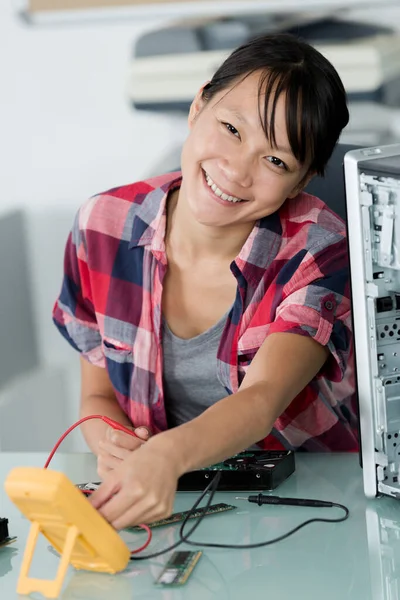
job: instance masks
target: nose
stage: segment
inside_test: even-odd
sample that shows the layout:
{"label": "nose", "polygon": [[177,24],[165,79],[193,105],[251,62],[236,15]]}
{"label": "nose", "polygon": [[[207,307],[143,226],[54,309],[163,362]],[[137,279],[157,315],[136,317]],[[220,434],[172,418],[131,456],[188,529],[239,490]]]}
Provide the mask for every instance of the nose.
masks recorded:
{"label": "nose", "polygon": [[219,166],[223,174],[228,181],[243,188],[248,188],[252,185],[253,179],[253,166],[252,159],[243,153],[239,153],[227,157],[221,158]]}

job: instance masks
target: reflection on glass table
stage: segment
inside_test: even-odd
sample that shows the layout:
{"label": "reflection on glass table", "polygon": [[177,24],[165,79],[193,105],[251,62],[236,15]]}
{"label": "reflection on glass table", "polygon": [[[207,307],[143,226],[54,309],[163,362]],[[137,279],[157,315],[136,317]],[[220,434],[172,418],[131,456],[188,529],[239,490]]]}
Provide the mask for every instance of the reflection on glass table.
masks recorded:
{"label": "reflection on glass table", "polygon": [[398,500],[386,499],[378,502],[372,501],[366,508],[366,519],[372,596],[372,600],[400,600],[400,506]]}
{"label": "reflection on glass table", "polygon": [[11,561],[12,557],[18,553],[18,549],[11,545],[4,546],[0,548],[1,557],[0,566],[0,577],[1,577],[12,571],[13,566]]}

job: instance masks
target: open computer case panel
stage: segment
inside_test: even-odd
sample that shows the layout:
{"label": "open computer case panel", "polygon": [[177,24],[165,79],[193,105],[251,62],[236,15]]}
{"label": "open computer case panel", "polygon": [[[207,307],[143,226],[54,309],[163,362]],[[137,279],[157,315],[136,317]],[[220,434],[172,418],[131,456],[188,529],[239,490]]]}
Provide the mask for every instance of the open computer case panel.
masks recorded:
{"label": "open computer case panel", "polygon": [[400,498],[400,264],[400,144],[352,151],[346,154],[344,162],[346,189],[354,332],[360,419],[361,447],[363,469],[364,489],[367,496],[387,495]]}

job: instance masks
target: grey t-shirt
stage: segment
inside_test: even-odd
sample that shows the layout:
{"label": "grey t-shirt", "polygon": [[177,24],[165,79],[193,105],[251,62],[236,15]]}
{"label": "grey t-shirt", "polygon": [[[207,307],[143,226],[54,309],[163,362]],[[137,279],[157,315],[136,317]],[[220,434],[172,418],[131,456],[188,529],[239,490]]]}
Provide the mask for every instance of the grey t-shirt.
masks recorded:
{"label": "grey t-shirt", "polygon": [[183,339],[174,335],[163,317],[163,332],[162,337],[164,361],[164,381],[163,379],[166,412],[169,427],[174,427],[195,418],[211,405],[228,395],[228,392],[219,381],[217,375],[217,353],[221,337],[227,318],[227,313],[212,327],[198,336],[188,339]]}

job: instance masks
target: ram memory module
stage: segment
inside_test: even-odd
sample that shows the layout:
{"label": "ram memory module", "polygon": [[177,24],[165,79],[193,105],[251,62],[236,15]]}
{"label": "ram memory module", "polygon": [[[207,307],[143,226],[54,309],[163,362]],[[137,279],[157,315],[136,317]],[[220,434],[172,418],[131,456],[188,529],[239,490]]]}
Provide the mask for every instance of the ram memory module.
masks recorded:
{"label": "ram memory module", "polygon": [[[238,508],[235,506],[223,503],[219,503],[210,506],[207,510],[206,507],[196,509],[196,510],[191,513],[189,519],[198,518],[202,516],[207,516],[226,512]],[[174,524],[183,521],[189,513],[191,511],[183,511],[172,514],[171,516],[149,524],[149,528],[154,528]],[[143,531],[143,529],[138,526],[134,526],[125,528],[125,531]]]}

